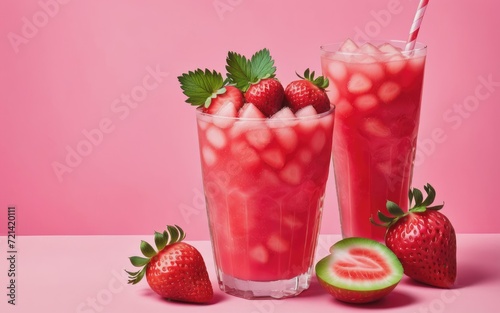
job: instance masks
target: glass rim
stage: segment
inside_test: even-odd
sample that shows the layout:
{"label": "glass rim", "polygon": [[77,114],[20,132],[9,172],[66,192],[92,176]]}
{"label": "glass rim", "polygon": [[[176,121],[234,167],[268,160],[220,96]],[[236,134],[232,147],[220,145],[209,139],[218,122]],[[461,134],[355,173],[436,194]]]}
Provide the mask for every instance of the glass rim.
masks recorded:
{"label": "glass rim", "polygon": [[335,105],[331,104],[330,110],[324,112],[313,115],[294,117],[279,118],[273,119],[269,117],[261,118],[236,117],[226,116],[221,116],[207,113],[203,112],[201,107],[196,109],[196,119],[210,120],[215,118],[223,120],[240,121],[256,122],[261,123],[263,122],[270,123],[291,122],[308,120],[319,119],[331,114],[335,111]]}
{"label": "glass rim", "polygon": [[[372,40],[368,40],[358,41],[354,42],[359,45],[366,43],[370,43],[376,46],[381,44],[388,43],[392,44],[397,47],[402,49],[401,53],[406,54],[424,53],[427,49],[427,45],[421,42],[416,41],[414,48],[410,50],[404,50],[404,49],[408,41],[398,40],[392,40],[374,39]],[[332,54],[347,55],[391,55],[395,52],[384,52],[370,53],[354,51],[355,52],[350,52],[338,51],[339,47],[346,41],[338,42],[332,42],[320,45],[320,51],[324,53]]]}

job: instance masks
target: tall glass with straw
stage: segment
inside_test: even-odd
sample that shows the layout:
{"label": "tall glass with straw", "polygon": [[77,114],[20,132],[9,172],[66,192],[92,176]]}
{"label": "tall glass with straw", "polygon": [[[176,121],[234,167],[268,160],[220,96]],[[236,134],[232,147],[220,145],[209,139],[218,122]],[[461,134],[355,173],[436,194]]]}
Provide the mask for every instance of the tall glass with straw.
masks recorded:
{"label": "tall glass with straw", "polygon": [[370,218],[378,219],[378,212],[387,213],[386,206],[387,199],[398,203],[404,208],[408,206],[408,193],[411,183],[419,123],[426,52],[426,46],[415,41],[428,0],[423,0],[420,4],[407,42],[403,41],[386,41],[354,42],[349,39],[345,42],[325,45],[321,47],[322,73],[330,79],[329,94],[330,100],[336,107],[335,126],[333,142],[333,160],[342,233],[344,237],[360,236],[384,241],[385,229],[370,222]]}

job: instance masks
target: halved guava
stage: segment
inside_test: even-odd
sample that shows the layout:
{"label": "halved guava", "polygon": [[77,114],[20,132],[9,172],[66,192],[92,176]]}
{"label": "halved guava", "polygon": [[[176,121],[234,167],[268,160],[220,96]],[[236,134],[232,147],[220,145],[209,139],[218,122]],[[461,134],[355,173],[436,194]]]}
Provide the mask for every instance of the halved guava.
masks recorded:
{"label": "halved guava", "polygon": [[333,245],[330,249],[331,254],[320,260],[315,267],[316,274],[321,285],[332,295],[339,300],[351,303],[365,303],[377,300],[385,296],[393,290],[403,277],[403,268],[400,262],[394,253],[384,245],[376,241],[366,238],[350,237],[339,241]]}

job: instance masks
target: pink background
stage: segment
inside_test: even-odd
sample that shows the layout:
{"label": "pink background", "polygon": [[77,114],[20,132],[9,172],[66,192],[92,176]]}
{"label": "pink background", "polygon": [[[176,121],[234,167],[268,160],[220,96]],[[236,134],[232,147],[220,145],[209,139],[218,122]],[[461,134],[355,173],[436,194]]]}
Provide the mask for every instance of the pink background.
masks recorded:
{"label": "pink background", "polygon": [[[191,240],[209,238],[204,210],[194,110],[186,104],[175,76],[198,67],[222,70],[228,49],[248,55],[264,47],[269,48],[276,61],[278,78],[287,83],[308,66],[319,71],[319,44],[356,36],[405,40],[418,0],[273,1],[255,0],[163,1],[82,1],[30,0],[0,2],[0,183],[0,225],[5,225],[7,204],[17,205],[17,233],[25,235],[80,234],[147,234],[173,223],[183,226]],[[500,4],[493,0],[482,0],[472,3],[468,1],[431,1],[419,38],[429,46],[424,88],[419,147],[413,183],[418,188],[429,182],[437,189],[437,200],[447,202],[444,211],[460,233],[499,233],[500,214],[494,196],[500,171],[499,153],[500,75],[500,47],[497,43]],[[321,233],[340,233],[333,176],[329,182]],[[67,154],[78,149],[86,155],[78,159]],[[57,175],[53,164],[68,166]],[[132,94],[130,108],[122,98]],[[93,144],[86,139],[85,133],[93,135]],[[6,226],[1,226],[0,234],[6,234]]]}

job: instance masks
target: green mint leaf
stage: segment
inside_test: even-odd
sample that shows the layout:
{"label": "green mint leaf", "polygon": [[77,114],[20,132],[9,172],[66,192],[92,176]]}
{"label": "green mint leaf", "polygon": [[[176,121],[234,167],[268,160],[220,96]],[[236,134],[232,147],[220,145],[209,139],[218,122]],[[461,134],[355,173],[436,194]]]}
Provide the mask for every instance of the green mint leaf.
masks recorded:
{"label": "green mint leaf", "polygon": [[276,69],[274,65],[274,61],[272,58],[268,49],[262,49],[254,54],[249,60],[244,56],[234,52],[229,51],[226,60],[226,69],[228,73],[227,75],[230,83],[245,93],[251,85],[257,83],[263,79],[274,77]]}
{"label": "green mint leaf", "polygon": [[409,207],[412,207],[413,197],[413,191],[410,187],[409,192]]}
{"label": "green mint leaf", "polygon": [[254,54],[251,59],[251,68],[252,78],[256,78],[258,82],[258,80],[269,78],[274,76],[276,69],[274,65],[274,61],[272,58],[268,49],[262,49]]}
{"label": "green mint leaf", "polygon": [[197,69],[197,70],[182,74],[183,75],[177,77],[181,85],[182,92],[189,98],[185,101],[195,106],[203,106],[208,107],[213,96],[220,92],[220,89],[224,87],[224,80],[221,74],[215,71]]}
{"label": "green mint leaf", "polygon": [[250,84],[254,79],[252,75],[251,63],[246,57],[234,52],[230,51],[226,59],[226,69],[228,73],[227,76],[231,84],[234,84],[236,87],[244,92],[249,88]]}

